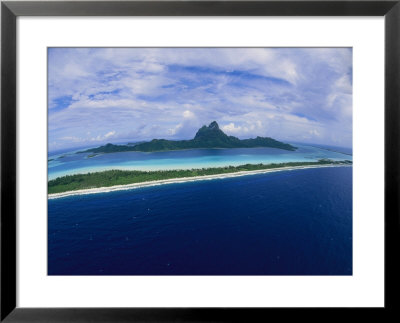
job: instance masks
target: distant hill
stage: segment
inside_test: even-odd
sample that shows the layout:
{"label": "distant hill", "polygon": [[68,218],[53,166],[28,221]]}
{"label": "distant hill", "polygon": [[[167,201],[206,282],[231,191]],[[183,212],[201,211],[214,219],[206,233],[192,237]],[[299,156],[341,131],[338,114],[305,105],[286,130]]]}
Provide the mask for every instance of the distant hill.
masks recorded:
{"label": "distant hill", "polygon": [[148,152],[161,151],[191,149],[208,148],[243,148],[266,147],[281,149],[292,151],[296,150],[298,148],[288,144],[284,143],[268,137],[257,137],[253,139],[245,139],[241,140],[236,137],[226,135],[219,127],[218,122],[214,121],[208,126],[204,126],[199,129],[193,139],[176,141],[163,139],[154,139],[149,142],[138,143],[134,145],[130,144],[126,145],[115,145],[109,143],[103,146],[82,151],[80,153],[86,152],[97,153],[108,153],[132,151]]}

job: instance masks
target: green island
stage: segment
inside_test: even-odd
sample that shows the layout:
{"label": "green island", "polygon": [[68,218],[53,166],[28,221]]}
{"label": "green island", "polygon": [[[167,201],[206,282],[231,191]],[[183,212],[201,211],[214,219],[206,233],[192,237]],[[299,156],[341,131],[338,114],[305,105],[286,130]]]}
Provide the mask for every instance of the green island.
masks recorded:
{"label": "green island", "polygon": [[192,177],[212,175],[227,174],[248,171],[264,170],[290,167],[328,165],[351,165],[352,161],[348,160],[340,161],[334,161],[327,159],[323,159],[313,162],[295,162],[264,164],[247,164],[238,166],[234,166],[194,169],[172,170],[146,171],[137,171],[113,170],[83,174],[69,175],[61,177],[48,181],[48,194],[60,193],[85,189],[115,186],[154,181],[188,177]]}
{"label": "green island", "polygon": [[89,158],[93,158],[101,154],[94,153],[92,154],[90,154],[86,157]]}
{"label": "green island", "polygon": [[78,153],[110,153],[134,151],[143,152],[165,151],[172,150],[197,149],[212,148],[244,148],[265,147],[281,149],[292,151],[296,150],[298,148],[289,144],[281,142],[269,137],[259,137],[248,139],[240,139],[236,137],[226,135],[219,127],[218,122],[214,121],[207,127],[205,125],[198,130],[194,138],[189,140],[178,140],[178,141],[162,139],[154,139],[149,142],[143,142],[135,144],[131,143],[124,145],[117,145],[109,143],[99,147],[77,152]]}

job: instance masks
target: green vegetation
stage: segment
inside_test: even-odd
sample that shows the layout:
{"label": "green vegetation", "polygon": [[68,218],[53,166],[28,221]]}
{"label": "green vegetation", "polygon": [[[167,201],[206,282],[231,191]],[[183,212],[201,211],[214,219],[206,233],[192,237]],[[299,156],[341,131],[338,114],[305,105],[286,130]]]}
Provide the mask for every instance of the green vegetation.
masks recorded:
{"label": "green vegetation", "polygon": [[97,156],[101,154],[92,153],[94,154],[90,154],[86,157],[88,158],[92,158]]}
{"label": "green vegetation", "polygon": [[80,153],[90,152],[91,153],[109,153],[133,151],[147,152],[175,150],[210,148],[243,148],[266,147],[275,148],[293,151],[297,148],[289,144],[284,143],[268,137],[257,137],[253,139],[247,139],[241,140],[236,137],[226,135],[219,127],[217,122],[213,121],[208,127],[204,126],[198,130],[194,138],[190,140],[185,140],[175,141],[163,139],[154,139],[149,142],[144,142],[135,144],[119,145],[115,145],[110,143],[100,147],[94,148],[79,152]]}
{"label": "green vegetation", "polygon": [[237,166],[232,166],[213,168],[208,168],[184,170],[147,171],[130,171],[114,170],[84,174],[68,175],[48,181],[48,194],[93,188],[106,187],[117,185],[122,185],[145,182],[177,178],[200,176],[234,173],[242,171],[249,171],[299,166],[322,165],[336,165],[340,164],[349,165],[353,164],[350,160],[342,161],[334,161],[327,159],[322,159],[316,162],[293,162],[274,164],[248,164]]}

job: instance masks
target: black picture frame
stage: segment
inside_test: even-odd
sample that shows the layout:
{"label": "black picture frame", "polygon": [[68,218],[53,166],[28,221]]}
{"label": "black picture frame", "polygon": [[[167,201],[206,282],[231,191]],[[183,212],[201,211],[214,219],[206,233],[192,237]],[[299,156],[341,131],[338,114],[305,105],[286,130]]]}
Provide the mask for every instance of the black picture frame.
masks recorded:
{"label": "black picture frame", "polygon": [[[383,316],[396,314],[399,306],[400,240],[399,198],[400,162],[399,127],[400,123],[400,0],[360,1],[274,1],[262,0],[260,1],[85,1],[43,1],[2,1],[1,6],[1,289],[0,320],[6,322],[165,322],[239,321],[249,322],[269,319],[271,314],[279,314],[281,319],[289,315],[296,315],[296,318],[321,319],[321,315],[340,319],[356,310],[369,318],[382,320]],[[16,81],[16,19],[20,16],[385,16],[385,304],[384,308],[317,308],[145,308],[16,308],[17,291],[16,280],[16,184]]]}

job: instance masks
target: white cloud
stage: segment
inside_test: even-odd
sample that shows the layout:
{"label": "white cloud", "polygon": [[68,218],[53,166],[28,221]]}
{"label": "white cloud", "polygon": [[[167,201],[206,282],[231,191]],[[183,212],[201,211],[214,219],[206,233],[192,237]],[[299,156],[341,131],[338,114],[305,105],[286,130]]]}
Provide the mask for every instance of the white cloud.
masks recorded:
{"label": "white cloud", "polygon": [[99,135],[95,137],[90,138],[90,141],[98,141],[100,142],[105,140],[108,139],[115,137],[116,132],[114,131],[110,131],[103,135]]}
{"label": "white cloud", "polygon": [[195,118],[195,114],[192,112],[188,110],[185,110],[183,113],[183,117],[186,119],[190,119]]}
{"label": "white cloud", "polygon": [[107,133],[104,135],[104,139],[105,138],[113,137],[114,136],[116,132],[115,131],[111,131]]}
{"label": "white cloud", "polygon": [[230,123],[227,125],[222,126],[222,130],[226,132],[227,134],[236,133],[240,133],[243,127],[237,126],[236,127],[234,123]]}
{"label": "white cloud", "polygon": [[351,145],[352,104],[352,49],[338,48],[311,48],[307,49],[295,48],[145,48],[61,49],[49,50],[49,141],[58,147],[67,141],[83,143],[92,141],[117,140],[124,138],[136,141],[158,138],[188,139],[193,137],[198,128],[215,120],[220,123],[222,129],[227,133],[241,137],[268,136],[284,140],[299,140],[306,137],[324,143],[341,142],[346,145]]}
{"label": "white cloud", "polygon": [[176,135],[183,126],[183,124],[179,124],[177,125],[173,128],[168,129],[168,134],[172,136]]}

